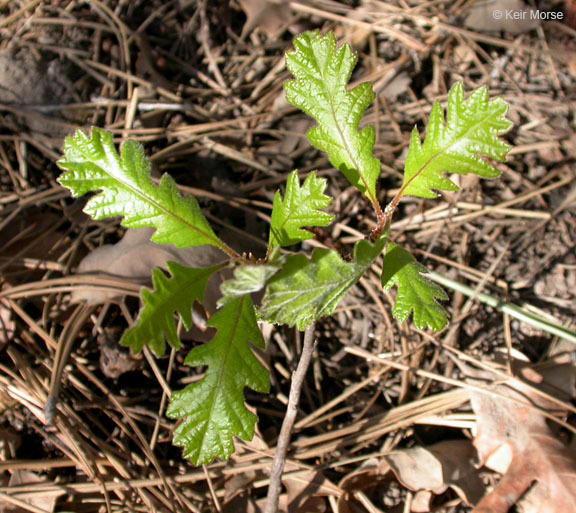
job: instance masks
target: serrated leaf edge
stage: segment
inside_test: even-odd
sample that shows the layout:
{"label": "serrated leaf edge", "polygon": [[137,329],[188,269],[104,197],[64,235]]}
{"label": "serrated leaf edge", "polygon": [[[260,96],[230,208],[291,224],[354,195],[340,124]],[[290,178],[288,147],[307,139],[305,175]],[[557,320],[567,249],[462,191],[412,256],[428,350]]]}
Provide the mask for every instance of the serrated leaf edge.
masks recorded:
{"label": "serrated leaf edge", "polygon": [[425,275],[428,273],[428,269],[418,261],[406,250],[394,243],[388,242],[386,253],[383,259],[382,283],[382,287],[384,294],[388,291],[395,285],[400,289],[400,282],[397,274],[404,266],[398,269],[393,274],[385,273],[387,263],[386,258],[394,249],[400,249],[410,260],[403,265],[413,266],[415,271],[420,275],[422,282],[426,284],[431,292],[433,302],[426,305],[427,309],[434,309],[444,320],[442,326],[430,325],[429,323],[421,324],[419,320],[419,316],[416,310],[417,306],[413,304],[409,304],[407,308],[401,307],[398,301],[399,298],[397,294],[393,309],[393,316],[400,322],[407,320],[412,315],[413,321],[418,329],[424,329],[427,327],[437,332],[446,325],[448,315],[445,309],[437,300],[448,300],[448,296],[442,287],[428,279]]}
{"label": "serrated leaf edge", "polygon": [[[257,325],[255,311],[249,295],[245,295],[233,299],[238,302],[237,313],[234,322],[234,326],[233,333],[235,334],[238,328],[239,321],[244,305],[244,301],[249,301],[250,314],[254,327],[258,334],[255,338],[248,340],[248,344],[263,349],[265,346],[265,341]],[[188,439],[180,432],[184,429],[182,425],[175,429],[173,443],[178,446],[184,448],[184,457],[191,459],[193,451],[187,449]],[[227,459],[233,451],[233,441],[231,446],[224,448],[225,452],[211,455],[202,459],[192,459],[192,461],[195,465],[208,464],[216,457],[223,459]],[[247,414],[255,420],[246,432],[232,434],[235,436],[239,436],[246,440],[252,439],[254,431],[254,424],[258,420],[257,416],[246,408],[246,404],[243,400],[243,407],[247,410]],[[195,349],[203,348],[210,344],[218,334],[218,332],[212,340],[203,346],[198,346],[192,349],[185,360],[186,364],[192,366],[204,365],[204,362],[194,359],[194,355]],[[166,413],[168,417],[174,419],[190,417],[191,416],[180,410],[174,411],[173,403],[171,403]],[[243,388],[248,387],[257,392],[266,393],[269,391],[269,380],[264,384],[246,384]],[[192,387],[196,386],[200,386],[205,377],[200,381],[188,386],[184,389],[173,394],[173,396],[183,394]],[[208,326],[218,328],[216,320],[218,312],[222,312],[221,308],[216,314],[209,319]],[[212,404],[208,418],[212,418],[212,412],[215,404]],[[231,307],[231,303],[228,303],[224,308]],[[255,360],[262,364],[255,355]],[[221,360],[226,361],[229,355]],[[207,429],[202,436],[206,437]],[[221,377],[216,381],[221,382]],[[178,439],[181,433],[183,437]],[[253,351],[249,346],[248,350]],[[227,345],[231,346],[232,342]],[[229,340],[233,340],[234,336]],[[266,370],[265,366],[261,366]],[[201,443],[199,447],[203,447]]]}
{"label": "serrated leaf edge", "polygon": [[[143,286],[140,293],[143,305],[133,325],[125,331],[120,340],[120,345],[131,348],[135,354],[139,353],[145,344],[143,343],[136,346],[128,340],[134,337],[138,337],[140,331],[144,329],[143,325],[145,317],[148,313],[151,298],[158,294],[160,288],[167,288],[175,284],[178,292],[173,292],[169,297],[182,296],[182,289],[189,290],[191,281],[195,282],[203,280],[207,282],[214,273],[223,268],[225,264],[202,268],[187,268],[200,272],[191,279],[175,283],[177,267],[188,267],[176,262],[167,262],[166,266],[170,276],[166,276],[162,270],[158,268],[154,269],[152,275],[152,289]],[[162,331],[159,338],[155,338],[147,343],[157,358],[164,355],[166,343],[175,349],[180,349],[180,342],[173,332]],[[206,282],[199,295],[195,296],[190,295],[190,308],[184,312],[171,309],[169,315],[176,313],[186,329],[190,329],[192,324],[191,309],[195,300],[202,302],[204,297]],[[151,316],[158,315],[157,312],[165,309],[163,305],[170,302],[165,299],[160,306],[156,304],[152,309]]]}
{"label": "serrated leaf edge", "polygon": [[[428,129],[432,127],[438,130],[427,132],[424,142],[422,142],[418,131],[415,127],[411,133],[410,147],[415,146],[420,151],[430,136],[432,140],[438,135],[440,129],[445,128],[452,117],[459,117],[455,109],[461,107],[465,109],[472,103],[476,96],[480,96],[482,104],[491,105],[499,104],[500,110],[499,114],[504,116],[508,109],[508,104],[499,97],[490,99],[488,95],[488,88],[484,85],[471,92],[469,96],[465,101],[463,87],[461,82],[456,82],[452,87],[448,96],[448,119],[444,119],[444,112],[439,102],[434,101],[427,125]],[[450,147],[456,145],[461,141],[457,140],[441,149],[409,178],[402,185],[396,197],[399,199],[403,196],[412,194],[406,191],[415,180],[419,179],[432,160],[446,153]],[[460,188],[446,177],[440,175],[437,180],[442,183],[442,189],[433,187],[438,190],[456,191]],[[493,160],[503,161],[511,146],[501,140],[504,148],[502,157],[497,157]],[[495,115],[488,110],[486,118],[476,124],[475,127],[481,125]],[[494,178],[500,175],[499,171],[492,166],[494,173],[483,178]],[[497,135],[503,135],[513,124],[508,121],[509,126]],[[435,198],[435,194],[431,192],[429,195],[420,197]],[[471,127],[467,132],[473,131]]]}
{"label": "serrated leaf edge", "polygon": [[[124,178],[121,162],[123,158],[127,159],[128,152],[135,152],[144,158],[147,168],[143,174],[147,184],[160,193],[166,192],[175,196],[177,201],[181,201],[187,204],[193,203],[192,208],[197,208],[200,215],[205,219],[201,213],[196,199],[192,196],[185,197],[181,195],[175,182],[171,176],[166,173],[162,176],[158,185],[154,184],[150,178],[150,171],[149,160],[145,157],[142,145],[132,140],[124,141],[120,148],[120,152],[116,151],[112,134],[97,127],[92,127],[89,135],[78,129],[73,135],[66,137],[64,145],[64,156],[57,161],[57,166],[66,171],[57,178],[58,183],[70,190],[73,197],[79,197],[88,191],[77,193],[70,184],[79,180],[67,178],[68,173],[73,171],[82,163],[76,162],[66,162],[66,151],[68,147],[79,153],[83,153],[79,148],[80,141],[85,144],[98,144],[107,158],[115,164],[115,169],[111,170],[106,168],[103,164],[90,161],[85,162],[96,166],[134,195],[164,215],[178,221],[188,229],[201,235],[212,245],[219,248],[233,258],[239,256],[219,239],[212,230],[208,231],[203,230],[164,207],[154,199],[146,195]],[[90,213],[94,198],[105,197],[106,191],[95,187],[90,189],[97,193],[85,204],[84,211],[96,220],[110,217],[96,212]],[[150,240],[157,242],[158,226],[152,222],[138,223],[138,227],[150,226],[156,231]],[[123,215],[121,224],[128,227],[132,226],[128,217]]]}
{"label": "serrated leaf edge", "polygon": [[[333,199],[324,194],[327,185],[325,178],[318,178],[314,171],[306,176],[301,185],[297,171],[293,171],[289,176],[286,183],[286,190],[283,198],[280,191],[276,191],[274,198],[271,218],[268,253],[275,247],[279,246],[282,247],[291,245],[312,238],[313,234],[305,229],[306,226],[325,226],[333,220],[334,216],[319,209],[327,208]],[[281,232],[285,225],[289,223],[290,219],[298,210],[290,209],[290,215],[285,218],[279,226],[274,226],[275,211],[285,208],[294,187],[300,192],[308,187],[311,189],[316,188],[305,199],[303,203],[309,202],[315,193],[323,197],[324,204],[313,209],[318,217],[314,224],[298,226],[297,232],[299,236],[298,240],[292,241],[280,241],[280,237],[275,234]]]}
{"label": "serrated leaf edge", "polygon": [[[343,78],[343,83],[348,83],[350,77],[357,60],[357,55],[347,43],[338,46],[332,31],[322,35],[319,30],[303,33],[294,40],[294,51],[286,52],[286,61],[288,69],[296,70],[298,68],[310,71],[297,59],[298,52],[303,53],[305,39],[311,40],[317,38],[327,42],[331,49],[335,61],[342,61],[346,54],[351,61],[350,69]],[[344,148],[352,164],[352,168],[356,173],[364,188],[362,192],[369,200],[376,210],[380,212],[380,206],[375,193],[375,185],[369,184],[364,173],[368,172],[362,169],[349,146],[348,141],[341,135],[340,147]],[[338,127],[338,132],[343,135],[343,131],[334,113],[333,94],[327,94],[334,126]],[[346,91],[346,95],[373,86],[369,81],[356,86],[352,91]],[[285,82],[284,87],[289,102],[288,94],[293,84],[303,79],[296,78]],[[316,129],[323,129],[319,124],[308,131],[307,135],[311,143],[316,147],[309,134],[313,134]],[[361,132],[356,125],[358,133],[374,129],[366,126]],[[370,103],[376,95],[372,90]],[[374,143],[374,134],[372,134],[372,148]],[[378,160],[371,154],[372,159]],[[308,44],[312,49],[312,42]]]}

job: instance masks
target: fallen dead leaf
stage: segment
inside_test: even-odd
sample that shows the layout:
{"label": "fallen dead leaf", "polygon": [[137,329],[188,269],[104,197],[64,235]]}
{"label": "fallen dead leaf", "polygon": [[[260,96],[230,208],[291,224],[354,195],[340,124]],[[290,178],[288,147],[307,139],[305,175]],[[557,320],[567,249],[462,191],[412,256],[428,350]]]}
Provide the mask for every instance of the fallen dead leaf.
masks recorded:
{"label": "fallen dead leaf", "polygon": [[[25,494],[11,494],[11,496],[20,500],[32,507],[37,508],[33,511],[41,511],[47,513],[53,513],[57,499],[65,493],[61,491],[53,491],[40,493],[28,492]],[[47,479],[43,478],[32,472],[24,470],[14,470],[8,483],[8,487],[14,487],[24,485],[31,485],[39,483],[50,483]],[[27,511],[27,509],[20,507],[6,501],[0,500],[0,513],[17,513]]]}
{"label": "fallen dead leaf", "polygon": [[265,32],[269,37],[275,38],[280,35],[280,30],[289,22],[291,15],[290,8],[287,0],[239,0],[240,6],[246,15],[247,19],[244,25],[241,36],[242,39],[255,28],[259,28]]}
{"label": "fallen dead leaf", "polygon": [[[368,27],[351,24],[343,24],[337,26],[335,30],[335,37],[339,40],[349,43],[353,49],[360,52],[363,51],[368,43],[370,35],[374,33]],[[347,14],[347,18],[364,22],[369,14],[375,18],[378,16],[374,13],[379,10],[378,4],[372,2],[368,2],[362,0],[357,8],[349,10]],[[384,13],[381,18],[384,18]]]}
{"label": "fallen dead leaf", "polygon": [[[224,505],[235,504],[238,502],[237,496],[250,496],[249,491],[255,481],[266,477],[266,472],[261,469],[249,469],[239,473],[235,473],[224,482],[224,486],[225,494],[223,500]],[[267,454],[271,450],[264,440],[256,424],[254,436],[252,440],[240,442],[236,446],[236,451],[232,454],[225,467],[232,469],[242,464],[248,458],[254,455]],[[230,508],[229,511],[235,511]],[[245,511],[239,509],[236,511]]]}
{"label": "fallen dead leaf", "polygon": [[[508,454],[509,464],[503,466],[504,475],[494,489],[480,501],[473,513],[507,513],[512,506],[524,501],[523,497],[530,488],[529,512],[548,513],[563,513],[576,511],[576,456],[559,440],[552,433],[541,410],[552,412],[558,411],[558,403],[536,392],[534,388],[545,391],[547,384],[541,374],[525,364],[517,374],[520,378],[510,378],[507,382],[492,386],[493,395],[471,391],[472,406],[477,416],[477,434],[474,444],[478,452],[480,463],[484,464],[493,456],[503,452]],[[548,367],[547,372],[554,373],[554,369]]]}
{"label": "fallen dead leaf", "polygon": [[340,489],[324,476],[321,471],[310,470],[294,473],[289,473],[284,475],[282,480],[286,488],[288,497],[288,513],[309,512],[321,512],[326,511],[326,501],[320,497],[332,496],[338,498],[342,493]]}
{"label": "fallen dead leaf", "polygon": [[369,496],[376,491],[381,495],[392,480],[394,480],[394,476],[390,471],[390,467],[387,461],[383,459],[370,458],[362,463],[359,468],[351,472],[342,479],[338,485],[342,492],[337,503],[337,513],[355,513],[358,509],[358,500],[355,498],[358,493],[363,493]]}
{"label": "fallen dead leaf", "polygon": [[[149,241],[155,229],[149,228],[127,230],[122,239],[114,245],[104,245],[96,249],[84,258],[79,265],[76,272],[82,274],[98,272],[119,277],[129,278],[143,285],[151,283],[151,273],[154,268],[165,268],[166,262],[171,261],[194,267],[207,267],[222,262],[226,256],[219,250],[212,246],[199,246],[180,249],[172,245],[158,244]],[[72,292],[71,299],[72,303],[85,302],[90,305],[99,304],[119,299],[115,293],[110,291],[93,289],[82,289]],[[215,304],[220,295],[218,285],[211,280],[207,286],[205,306]]]}
{"label": "fallen dead leaf", "polygon": [[465,44],[460,44],[455,46],[453,50],[453,63],[459,72],[462,73],[464,72],[472,66],[475,60],[475,53],[469,45]]}
{"label": "fallen dead leaf", "polygon": [[105,328],[103,333],[98,336],[98,340],[100,348],[99,366],[105,376],[112,379],[116,379],[123,374],[139,369],[142,365],[141,355],[136,356],[127,348],[120,346],[117,342],[118,336],[115,336],[111,329]]}
{"label": "fallen dead leaf", "polygon": [[399,97],[407,91],[412,81],[409,75],[402,71],[383,87],[381,89],[378,82],[375,84],[374,89],[378,94],[384,96],[390,104],[396,102]]}
{"label": "fallen dead leaf", "polygon": [[407,488],[413,491],[426,490],[438,495],[444,493],[450,486],[462,500],[468,504],[476,504],[484,494],[484,486],[477,470],[473,465],[475,454],[474,446],[467,440],[448,440],[426,447],[416,447],[392,452],[384,457],[401,483]]}
{"label": "fallen dead leaf", "polygon": [[431,505],[430,504],[433,497],[433,493],[429,491],[425,490],[420,490],[414,494],[410,507],[411,513],[429,513],[431,509]]}
{"label": "fallen dead leaf", "polygon": [[[510,34],[518,34],[530,31],[538,26],[539,21],[531,18],[530,13],[533,9],[527,5],[521,0],[480,0],[475,3],[469,8],[468,13],[464,21],[464,25],[470,29],[482,32],[506,32]],[[524,17],[519,19],[512,18],[510,13],[522,13],[517,15]]]}

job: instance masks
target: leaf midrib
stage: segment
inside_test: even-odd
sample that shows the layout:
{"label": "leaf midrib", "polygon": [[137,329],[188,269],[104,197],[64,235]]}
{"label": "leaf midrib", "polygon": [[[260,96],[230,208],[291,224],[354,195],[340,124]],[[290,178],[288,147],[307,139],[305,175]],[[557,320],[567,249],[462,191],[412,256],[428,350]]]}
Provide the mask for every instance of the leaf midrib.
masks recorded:
{"label": "leaf midrib", "polygon": [[[220,265],[206,268],[201,268],[201,270],[205,269],[205,271],[195,275],[191,278],[178,283],[178,287],[172,289],[174,292],[170,294],[166,300],[162,300],[162,295],[160,302],[153,304],[149,303],[152,308],[152,312],[149,318],[149,323],[156,317],[164,318],[166,315],[165,309],[169,309],[171,314],[175,309],[182,318],[183,316],[180,309],[175,307],[170,306],[173,302],[173,296],[182,296],[180,291],[188,289],[190,285],[202,280],[208,275],[211,275],[218,270],[222,268],[225,264]],[[191,293],[191,304],[195,300],[200,301],[199,296],[194,292]],[[171,278],[165,278],[167,282],[174,282],[176,279],[176,275],[171,273]],[[166,286],[166,281],[161,284]]]}
{"label": "leaf midrib", "polygon": [[[355,170],[365,189],[366,193],[372,204],[377,204],[377,200],[373,195],[366,180],[365,179],[361,171],[361,166],[356,161],[352,153],[342,130],[336,116],[334,101],[334,97],[333,96],[325,85],[326,79],[323,68],[321,68],[319,59],[316,56],[313,45],[310,45],[313,54],[321,74],[322,78],[322,84],[326,92],[329,99],[329,104],[330,108],[329,111],[332,118],[340,139],[342,147],[344,148]],[[344,94],[349,94],[345,87],[344,88]],[[357,133],[359,131],[356,126]]]}
{"label": "leaf midrib", "polygon": [[[466,138],[471,131],[474,131],[480,127],[495,114],[488,111],[486,117],[474,125],[463,134],[462,136],[448,144],[428,159],[408,181],[402,186],[398,196],[399,197],[403,196],[403,191],[405,191],[415,179],[419,178],[433,160],[446,153],[449,148]],[[449,128],[447,124],[442,132],[443,137]],[[422,149],[426,142],[426,141],[422,145]],[[427,190],[432,188],[427,186]],[[442,117],[445,115],[442,112]],[[426,137],[428,137],[427,133]],[[466,148],[467,152],[468,148]]]}
{"label": "leaf midrib", "polygon": [[[280,232],[298,212],[298,208],[293,208],[292,201],[288,210],[288,214],[285,219],[280,226]],[[298,206],[303,210],[306,205],[313,200],[313,196],[312,191],[305,198]],[[302,230],[306,225],[304,224],[295,228],[298,230]],[[298,184],[299,192],[304,188],[304,186],[300,187]],[[315,210],[314,205],[312,205],[312,208],[308,209],[313,211]],[[319,216],[325,213],[318,211]],[[295,222],[298,223],[298,218],[296,215]],[[285,204],[287,200],[285,195],[284,202]],[[319,208],[324,208],[323,206]]]}
{"label": "leaf midrib", "polygon": [[202,436],[202,442],[199,447],[204,447],[204,441],[209,430],[209,426],[212,422],[213,412],[217,401],[217,397],[220,393],[226,366],[226,363],[230,355],[231,349],[233,346],[233,342],[239,323],[242,310],[243,302],[245,300],[245,296],[241,296],[238,301],[238,308],[232,324],[231,322],[232,329],[228,338],[229,342],[225,351],[225,355],[220,361],[221,364],[218,372],[216,386],[212,395],[213,399],[211,402],[208,418],[208,425]]}
{"label": "leaf midrib", "polygon": [[[331,287],[334,289],[331,291],[340,291],[350,283],[354,284],[356,276],[362,275],[367,267],[371,264],[372,260],[368,266],[361,269],[353,269],[353,272],[346,278],[339,280],[332,281],[327,285],[323,285],[308,287],[299,290],[305,294],[316,293],[316,291]],[[271,293],[271,297],[285,296],[287,294],[295,294],[294,289],[285,289]],[[281,307],[292,299],[281,301],[280,306]],[[310,276],[310,281],[314,281],[312,276]],[[313,302],[311,301],[304,306],[307,306]],[[319,297],[319,294],[314,296]],[[320,264],[314,264],[317,266]],[[301,308],[297,309],[301,311]]]}
{"label": "leaf midrib", "polygon": [[[105,159],[100,159],[98,166],[102,173],[120,184],[131,193],[143,202],[151,205],[163,214],[184,225],[188,228],[197,233],[214,242],[214,244],[229,255],[231,250],[216,237],[207,233],[164,207],[153,198],[143,194],[140,190],[129,183],[122,180],[122,173],[117,173],[121,176],[117,176],[113,172],[109,172],[100,162],[106,164],[111,162],[111,168],[118,170],[122,169],[121,164],[115,159],[121,159],[120,155],[111,154],[104,145],[104,151]],[[149,178],[145,177],[146,184],[154,188],[156,188]],[[180,201],[186,201],[182,196],[176,200],[176,203]],[[88,159],[82,163],[96,163]],[[106,191],[102,190],[100,194],[105,195]],[[156,224],[152,225],[158,230]],[[80,154],[84,154],[80,150]]]}

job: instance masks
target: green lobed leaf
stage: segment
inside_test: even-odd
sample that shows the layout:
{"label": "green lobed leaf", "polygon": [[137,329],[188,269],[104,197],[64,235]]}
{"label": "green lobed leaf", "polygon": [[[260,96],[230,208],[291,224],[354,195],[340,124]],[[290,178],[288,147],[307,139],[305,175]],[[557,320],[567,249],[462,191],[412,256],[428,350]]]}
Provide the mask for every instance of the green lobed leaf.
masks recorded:
{"label": "green lobed leaf", "polygon": [[407,319],[413,311],[413,321],[417,328],[422,329],[429,328],[436,331],[441,330],[447,323],[447,312],[435,299],[447,300],[448,296],[440,286],[424,277],[421,273],[427,273],[427,269],[417,261],[410,253],[399,246],[390,242],[383,260],[382,284],[384,292],[388,291],[393,285],[398,284],[398,290],[393,311],[393,316],[401,322]]}
{"label": "green lobed leaf", "polygon": [[155,186],[150,179],[150,164],[141,145],[128,139],[122,146],[120,155],[115,149],[111,133],[93,127],[89,136],[79,129],[73,136],[67,137],[64,144],[64,155],[58,162],[59,167],[66,171],[58,179],[59,183],[69,189],[76,197],[92,191],[100,191],[87,202],[84,211],[96,220],[116,216],[123,216],[122,225],[130,228],[153,227],[157,229],[151,240],[157,243],[172,244],[179,248],[203,245],[215,245],[231,255],[231,250],[216,236],[203,215],[195,198],[181,196],[172,178],[168,174],[163,175],[159,185]]}
{"label": "green lobed leaf", "polygon": [[191,366],[208,366],[204,377],[199,381],[172,395],[167,414],[172,419],[183,418],[182,423],[175,429],[173,444],[184,448],[184,456],[192,461],[194,465],[208,464],[216,457],[226,460],[234,450],[233,435],[248,440],[252,439],[257,417],[246,409],[243,394],[244,386],[263,393],[269,392],[269,373],[254,355],[249,343],[264,349],[264,340],[258,327],[253,306],[249,294],[237,298],[226,304],[209,319],[208,325],[217,329],[216,335],[209,343],[195,347],[187,357],[185,363]]}
{"label": "green lobed leaf", "polygon": [[259,265],[254,264],[240,264],[234,271],[234,277],[225,281],[220,287],[222,295],[218,302],[219,307],[224,305],[240,296],[260,291],[266,284],[273,275],[279,271],[280,267],[276,265],[263,264]]}
{"label": "green lobed leaf", "polygon": [[352,185],[359,189],[373,204],[377,204],[376,193],[376,184],[380,171],[380,163],[373,155],[375,136],[374,127],[368,126],[359,131],[358,127],[362,114],[375,98],[371,83],[363,83],[347,92],[347,85],[357,58],[349,45],[345,44],[337,48],[333,33],[323,35],[316,31],[303,33],[294,40],[294,51],[286,53],[286,65],[296,80],[288,81],[284,84],[287,101],[302,110],[315,119],[318,125],[307,132],[307,137],[313,146],[327,153],[331,164],[342,172]]}
{"label": "green lobed leaf", "polygon": [[497,177],[500,173],[486,158],[503,162],[511,146],[500,138],[513,124],[504,117],[509,106],[501,97],[489,101],[487,87],[481,87],[472,92],[466,101],[462,85],[459,81],[451,89],[448,99],[446,122],[441,105],[436,101],[431,111],[425,141],[422,145],[416,128],[412,132],[410,145],[405,164],[404,181],[401,190],[401,196],[410,195],[426,198],[436,198],[432,189],[450,191],[459,190],[455,184],[441,174],[444,173],[475,174],[485,178]]}
{"label": "green lobed leaf", "polygon": [[153,291],[143,288],[141,292],[142,308],[134,325],[124,333],[120,341],[121,345],[131,347],[134,353],[140,352],[144,344],[148,344],[153,353],[158,357],[162,356],[165,351],[165,339],[174,349],[179,349],[180,343],[173,313],[178,313],[186,329],[190,329],[192,324],[191,311],[194,301],[202,302],[207,282],[214,272],[222,268],[222,265],[204,268],[190,268],[174,262],[167,262],[166,266],[171,275],[170,279],[159,269],[154,269],[152,276]]}
{"label": "green lobed leaf", "polygon": [[301,187],[300,185],[297,172],[293,171],[288,177],[284,200],[278,190],[275,194],[271,219],[269,242],[269,248],[289,246],[314,237],[311,233],[301,228],[308,226],[325,226],[332,221],[333,216],[320,210],[329,206],[331,202],[331,197],[325,195],[326,179],[317,178],[315,172],[310,173],[305,179]]}
{"label": "green lobed leaf", "polygon": [[269,281],[261,306],[260,313],[263,318],[271,322],[296,326],[302,330],[320,317],[332,314],[345,293],[355,284],[383,250],[386,238],[382,237],[373,244],[365,240],[357,241],[354,250],[354,262],[345,262],[335,250],[315,249],[310,260],[303,255],[289,255],[281,272]]}

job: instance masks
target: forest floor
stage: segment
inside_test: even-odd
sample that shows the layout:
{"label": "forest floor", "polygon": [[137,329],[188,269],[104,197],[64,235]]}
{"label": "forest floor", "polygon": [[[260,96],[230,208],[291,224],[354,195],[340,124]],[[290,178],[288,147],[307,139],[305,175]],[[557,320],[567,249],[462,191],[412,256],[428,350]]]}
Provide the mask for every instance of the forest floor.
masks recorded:
{"label": "forest floor", "polygon": [[[467,93],[482,85],[507,102],[513,127],[504,137],[513,147],[496,180],[454,176],[462,190],[440,194],[438,200],[405,199],[390,229],[393,240],[411,250],[448,292],[449,327],[436,334],[392,318],[394,291],[383,294],[377,273],[370,273],[345,297],[334,314],[316,325],[317,346],[306,381],[287,463],[280,511],[352,513],[399,512],[470,512],[486,493],[495,513],[516,504],[517,511],[576,511],[575,414],[576,181],[576,8],[573,1],[547,2],[547,13],[562,13],[563,19],[534,21],[521,2],[322,0],[297,1],[119,0],[0,0],[0,471],[0,511],[149,512],[261,512],[271,462],[302,340],[293,329],[263,325],[272,384],[269,396],[245,391],[246,401],[260,417],[253,441],[237,441],[233,458],[195,469],[171,443],[174,422],[165,416],[169,392],[201,378],[198,370],[184,366],[185,349],[207,340],[201,327],[185,335],[182,349],[156,361],[148,351],[135,356],[115,344],[138,312],[138,291],[153,266],[164,264],[168,256],[120,226],[119,218],[95,222],[82,212],[86,198],[74,199],[56,180],[65,135],[94,126],[113,132],[117,144],[129,138],[141,143],[152,162],[153,177],[169,171],[186,194],[194,194],[221,237],[238,250],[261,255],[266,248],[267,224],[274,194],[293,169],[326,177],[335,220],[302,248],[329,247],[348,255],[353,243],[376,226],[371,208],[304,135],[313,122],[286,102],[282,83],[290,78],[283,59],[295,36],[306,30],[334,31],[339,42],[349,42],[359,55],[351,82],[371,81],[377,98],[361,122],[376,127],[376,155],[383,163],[377,191],[383,205],[397,192],[412,128],[423,131],[434,100],[445,106],[449,87],[461,80]],[[188,264],[206,265],[211,255],[197,252],[186,256]],[[108,282],[105,271],[122,278],[122,286]],[[57,396],[57,403],[46,409],[48,396]],[[496,487],[504,474],[506,488]]]}

